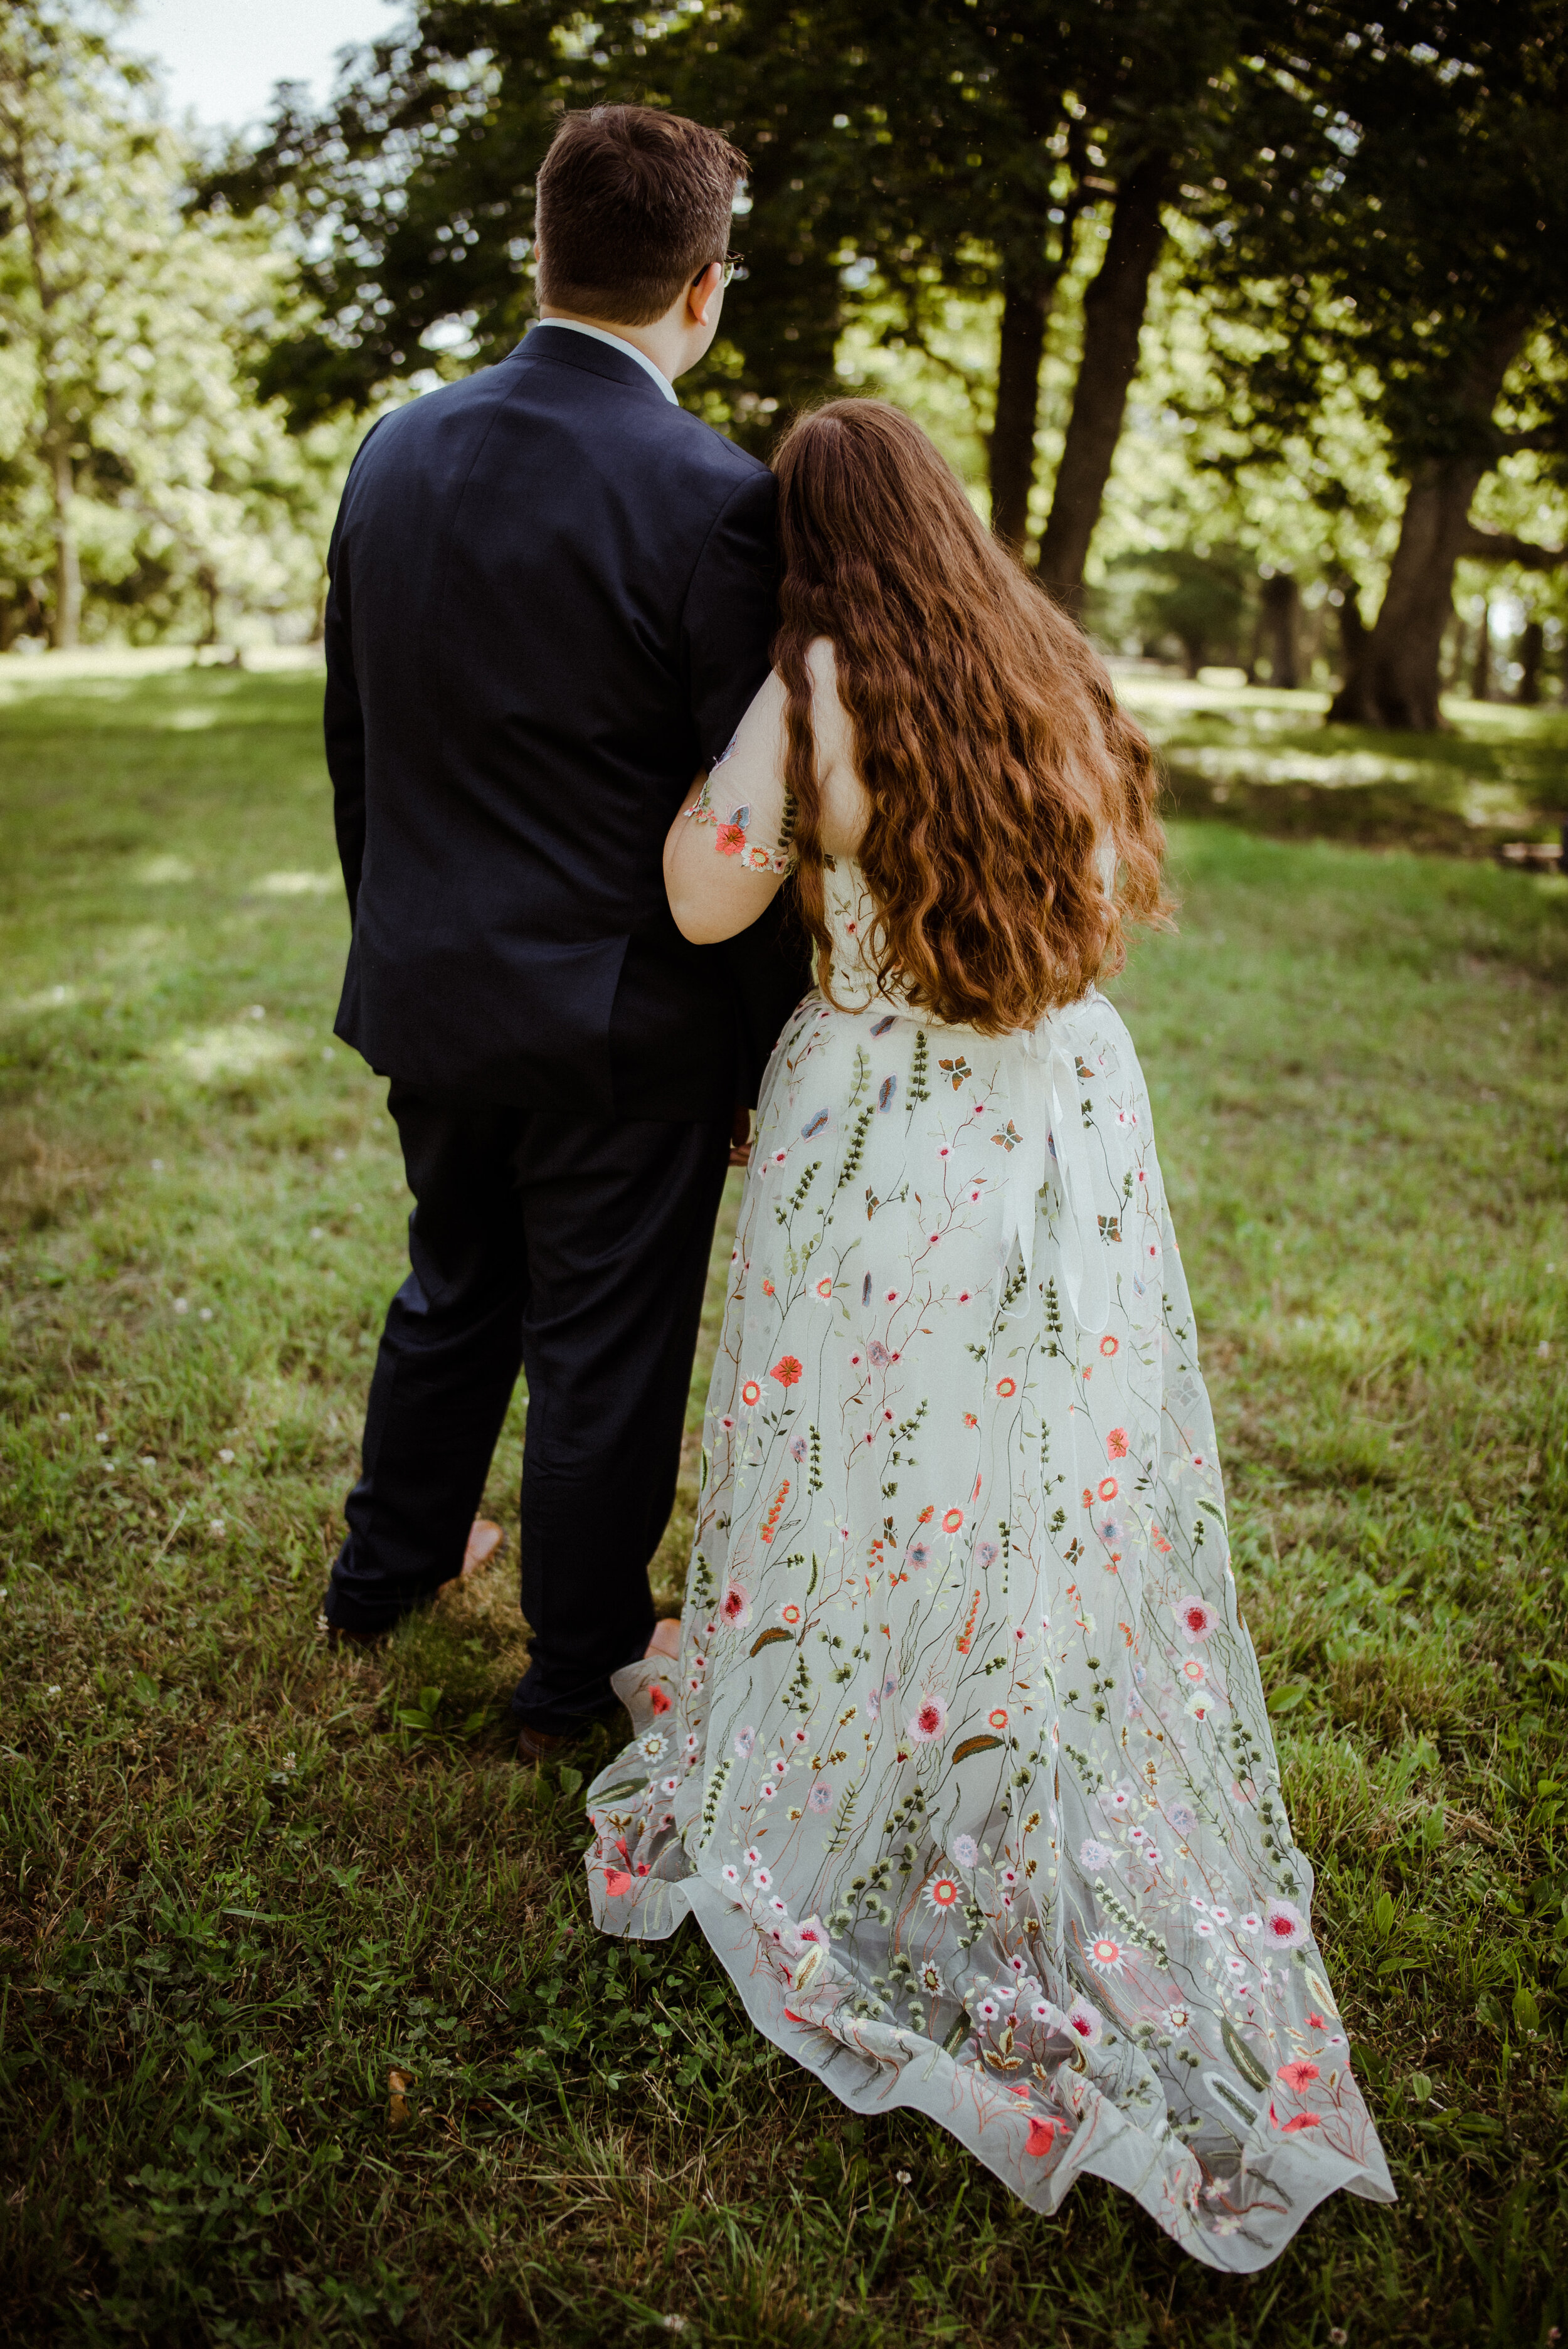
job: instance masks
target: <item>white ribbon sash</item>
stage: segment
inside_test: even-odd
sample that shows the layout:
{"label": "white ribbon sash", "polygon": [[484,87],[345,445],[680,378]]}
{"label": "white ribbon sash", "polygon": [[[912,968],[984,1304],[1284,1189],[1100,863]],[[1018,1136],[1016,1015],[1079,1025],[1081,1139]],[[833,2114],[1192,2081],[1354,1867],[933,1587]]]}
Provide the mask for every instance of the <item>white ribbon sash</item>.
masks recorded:
{"label": "white ribbon sash", "polygon": [[1096,1213],[1089,1162],[1082,1127],[1075,1057],[1048,1018],[1036,1030],[1009,1038],[1006,1063],[1009,1114],[1019,1141],[1006,1152],[1003,1242],[1007,1254],[1015,1237],[1018,1240],[1026,1280],[1031,1281],[1038,1194],[1053,1177],[1059,1195],[1063,1278],[1071,1311],[1079,1331],[1094,1336],[1106,1330],[1110,1311],[1110,1288]]}

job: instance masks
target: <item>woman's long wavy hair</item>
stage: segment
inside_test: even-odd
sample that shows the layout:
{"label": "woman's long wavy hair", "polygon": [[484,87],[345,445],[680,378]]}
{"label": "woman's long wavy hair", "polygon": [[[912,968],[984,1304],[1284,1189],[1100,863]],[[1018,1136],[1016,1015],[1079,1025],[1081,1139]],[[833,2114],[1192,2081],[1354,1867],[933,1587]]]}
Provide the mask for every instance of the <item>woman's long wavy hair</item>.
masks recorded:
{"label": "woman's long wavy hair", "polygon": [[[1026,1028],[1122,966],[1124,925],[1163,920],[1162,832],[1153,812],[1161,783],[1147,738],[1119,709],[1107,670],[1080,632],[985,531],[954,474],[917,425],[880,399],[837,399],[796,421],[776,453],[783,572],[774,662],[787,691],[787,781],[796,804],[799,905],[819,951],[819,979],[831,999],[831,940],[825,918],[820,796],[807,649],[820,636],[834,646],[840,698],[851,725],[855,767],[872,805],[859,858],[880,917],[866,948],[882,981],[934,1019],[995,1034]],[[1114,894],[1107,895],[1098,854],[1108,839],[1117,858]]]}

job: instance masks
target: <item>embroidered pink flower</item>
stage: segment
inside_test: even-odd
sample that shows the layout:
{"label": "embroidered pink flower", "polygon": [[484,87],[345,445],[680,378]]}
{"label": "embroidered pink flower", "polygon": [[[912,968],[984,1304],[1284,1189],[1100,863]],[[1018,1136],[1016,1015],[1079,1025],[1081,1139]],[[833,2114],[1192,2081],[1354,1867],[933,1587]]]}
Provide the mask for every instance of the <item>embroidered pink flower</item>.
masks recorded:
{"label": "embroidered pink flower", "polygon": [[945,1727],[946,1709],[944,1701],[937,1697],[929,1696],[922,1701],[908,1725],[908,1734],[917,1742],[931,1742],[942,1736]]}
{"label": "embroidered pink flower", "polygon": [[719,1609],[720,1617],[733,1629],[740,1629],[749,1618],[750,1609],[749,1597],[741,1587],[731,1582],[726,1588]]}
{"label": "embroidered pink flower", "polygon": [[1295,2093],[1302,2093],[1311,2082],[1320,2077],[1319,2067],[1309,2060],[1295,2060],[1279,2067],[1277,2077]]}
{"label": "embroidered pink flower", "polygon": [[1220,1619],[1214,1610],[1195,1595],[1180,1599],[1176,1608],[1178,1624],[1188,1640],[1198,1641],[1207,1640],[1217,1627]]}
{"label": "embroidered pink flower", "polygon": [[655,1717],[672,1709],[671,1701],[661,1685],[655,1682],[650,1690],[650,1707]]}
{"label": "embroidered pink flower", "polygon": [[770,1370],[768,1374],[786,1389],[799,1382],[803,1375],[803,1368],[799,1359],[791,1355],[784,1355]]}
{"label": "embroidered pink flower", "polygon": [[741,824],[730,823],[716,825],[716,851],[726,857],[738,855],[746,847],[746,833]]}
{"label": "embroidered pink flower", "polygon": [[1129,1440],[1126,1429],[1115,1428],[1109,1432],[1107,1441],[1107,1455],[1109,1460],[1125,1459],[1129,1451]]}
{"label": "embroidered pink flower", "polygon": [[615,1869],[606,1869],[604,1873],[606,1892],[611,1898],[621,1897],[632,1889],[634,1879],[633,1876],[626,1871]]}
{"label": "embroidered pink flower", "polygon": [[1277,1899],[1269,1903],[1265,1914],[1264,1937],[1266,1942],[1282,1950],[1300,1946],[1307,1937],[1306,1922],[1300,1909],[1288,1900]]}
{"label": "embroidered pink flower", "polygon": [[1029,2131],[1025,2151],[1027,2156],[1039,2157],[1047,2154],[1054,2145],[1058,2129],[1063,2136],[1070,2133],[1068,2123],[1031,2116],[1029,2122]]}
{"label": "embroidered pink flower", "polygon": [[1322,2125],[1317,2116],[1311,2113],[1301,2113],[1281,2125],[1276,2121],[1276,2126],[1281,2126],[1283,2133],[1291,2134],[1318,2127]]}
{"label": "embroidered pink flower", "polygon": [[1065,2019],[1068,2029],[1088,2045],[1098,2044],[1101,2036],[1102,2020],[1098,2010],[1086,1999],[1079,1997],[1068,2011]]}

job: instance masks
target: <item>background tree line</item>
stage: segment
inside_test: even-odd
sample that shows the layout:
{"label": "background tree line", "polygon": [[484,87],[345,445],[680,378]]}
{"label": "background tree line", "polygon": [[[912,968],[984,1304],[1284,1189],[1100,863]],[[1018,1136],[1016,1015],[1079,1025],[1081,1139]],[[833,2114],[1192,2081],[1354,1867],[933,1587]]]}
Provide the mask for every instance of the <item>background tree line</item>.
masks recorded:
{"label": "background tree line", "polygon": [[[531,174],[562,107],[637,98],[722,123],[752,160],[740,243],[748,269],[708,362],[680,388],[689,406],[761,450],[791,409],[848,382],[883,386],[915,407],[973,481],[996,530],[1107,639],[1295,677],[1315,640],[1341,678],[1336,713],[1368,724],[1431,727],[1442,682],[1497,670],[1497,627],[1453,621],[1457,567],[1467,606],[1495,588],[1527,693],[1561,615],[1568,220],[1564,0],[1384,0],[1390,24],[1334,0],[686,0],[651,10],[632,0],[434,0],[351,65],[329,109],[312,115],[284,86],[266,140],[196,174],[181,233],[213,268],[259,273],[244,319],[216,327],[252,418],[289,419],[292,450],[327,452],[381,400],[505,353],[531,315]],[[59,28],[72,19],[26,0],[15,21]],[[113,470],[95,441],[78,461],[108,483]],[[34,502],[43,512],[49,463],[34,457]]]}

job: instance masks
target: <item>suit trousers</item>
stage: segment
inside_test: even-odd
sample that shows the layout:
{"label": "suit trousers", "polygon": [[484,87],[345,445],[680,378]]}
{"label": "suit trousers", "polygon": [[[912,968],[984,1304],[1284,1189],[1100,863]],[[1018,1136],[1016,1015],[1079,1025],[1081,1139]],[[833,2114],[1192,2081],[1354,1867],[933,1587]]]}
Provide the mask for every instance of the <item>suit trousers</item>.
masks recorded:
{"label": "suit trousers", "polygon": [[530,1666],[511,1702],[516,1717],[537,1729],[568,1731],[614,1703],[609,1674],[643,1653],[655,1619],[647,1570],[673,1506],[689,1383],[716,1215],[727,1167],[730,1115],[689,1122],[594,1120],[412,1090],[394,1081],[388,1095],[416,1206],[409,1220],[410,1274],[389,1306],[367,1403],[361,1475],[346,1506],[349,1533],[332,1570],[325,1616],[332,1626],[374,1633],[389,1628],[457,1575],[521,1365],[529,1394],[521,1501],[521,1598],[532,1637]]}

